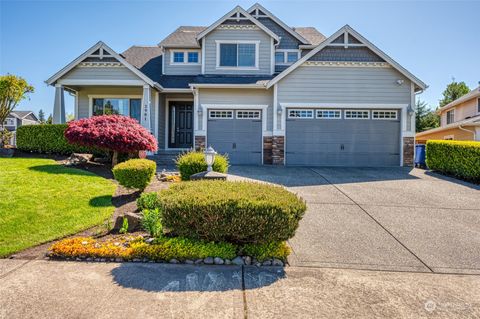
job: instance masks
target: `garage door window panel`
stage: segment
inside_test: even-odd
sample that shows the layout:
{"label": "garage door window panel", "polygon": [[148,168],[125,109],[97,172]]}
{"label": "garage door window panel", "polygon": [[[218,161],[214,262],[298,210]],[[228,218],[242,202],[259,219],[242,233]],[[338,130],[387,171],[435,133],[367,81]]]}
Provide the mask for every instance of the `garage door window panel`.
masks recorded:
{"label": "garage door window panel", "polygon": [[246,111],[240,110],[242,111],[237,111],[236,114],[237,119],[256,119],[260,120],[261,118],[261,112],[259,111]]}
{"label": "garage door window panel", "polygon": [[288,113],[288,118],[308,119],[312,119],[314,118],[314,114],[313,110],[297,109],[290,109]]}
{"label": "garage door window panel", "polygon": [[319,119],[341,119],[341,111],[339,110],[316,110],[316,117]]}
{"label": "garage door window panel", "polygon": [[210,110],[209,113],[209,118],[212,119],[233,119],[233,111],[225,110]]}
{"label": "garage door window panel", "polygon": [[372,111],[372,119],[379,120],[397,120],[398,116],[398,112],[397,111],[387,110],[374,110],[376,111]]}
{"label": "garage door window panel", "polygon": [[345,119],[369,119],[369,113],[371,113],[367,110],[345,110]]}

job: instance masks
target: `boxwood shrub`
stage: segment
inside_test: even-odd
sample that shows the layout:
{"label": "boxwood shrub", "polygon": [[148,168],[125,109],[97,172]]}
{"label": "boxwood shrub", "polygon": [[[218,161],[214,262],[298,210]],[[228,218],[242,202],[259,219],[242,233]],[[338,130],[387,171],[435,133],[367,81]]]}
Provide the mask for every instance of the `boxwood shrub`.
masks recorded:
{"label": "boxwood shrub", "polygon": [[156,163],[153,161],[145,159],[132,159],[116,165],[112,170],[115,178],[122,186],[129,188],[133,188],[143,190],[147,187],[150,182],[156,171]]}
{"label": "boxwood shrub", "polygon": [[72,153],[91,153],[99,155],[105,155],[105,152],[97,149],[82,146],[69,143],[64,136],[64,132],[67,128],[67,124],[43,124],[41,125],[32,125],[20,126],[17,130],[17,137],[16,139],[17,149],[24,151],[43,153],[51,153],[69,155]]}
{"label": "boxwood shrub", "polygon": [[480,142],[466,141],[432,140],[428,140],[426,146],[426,163],[429,168],[436,171],[470,181],[480,183]]}
{"label": "boxwood shrub", "polygon": [[243,255],[247,255],[255,258],[261,262],[267,259],[273,258],[277,258],[286,261],[289,254],[290,254],[291,250],[285,242],[281,241],[282,242],[271,242],[260,244],[245,244],[241,249]]}
{"label": "boxwood shrub", "polygon": [[[182,181],[189,180],[191,175],[202,172],[207,170],[207,164],[204,157],[205,156],[203,152],[194,151],[190,151],[182,154],[176,159],[176,164],[181,176]],[[215,157],[214,163],[212,166],[213,171],[222,173],[226,173],[228,169],[228,159],[226,155],[217,154]]]}
{"label": "boxwood shrub", "polygon": [[142,211],[147,209],[149,210],[153,210],[160,207],[160,203],[158,197],[158,193],[156,192],[149,192],[147,193],[142,193],[138,199],[137,200],[137,207],[139,211]]}
{"label": "boxwood shrub", "polygon": [[177,235],[190,238],[203,239],[209,241],[222,241],[234,243],[264,243],[274,241],[285,241],[293,236],[306,209],[306,203],[294,194],[281,187],[266,184],[247,182],[207,181],[175,183],[168,189],[160,191],[159,196],[160,208],[163,214],[163,225]]}

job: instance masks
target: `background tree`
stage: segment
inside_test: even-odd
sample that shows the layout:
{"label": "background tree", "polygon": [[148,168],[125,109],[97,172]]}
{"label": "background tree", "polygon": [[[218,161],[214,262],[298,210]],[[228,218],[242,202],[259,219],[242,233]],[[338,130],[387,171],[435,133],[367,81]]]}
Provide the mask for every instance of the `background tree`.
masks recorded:
{"label": "background tree", "polygon": [[46,122],[46,124],[53,124],[53,119],[52,114],[50,114]]}
{"label": "background tree", "polygon": [[38,118],[40,123],[43,124],[45,123],[45,114],[43,110],[41,109],[40,109],[38,114]]}
{"label": "background tree", "polygon": [[68,122],[73,121],[75,118],[74,114],[70,114],[72,113],[68,114],[67,113],[66,120]]}
{"label": "background tree", "polygon": [[461,82],[456,82],[454,78],[453,78],[451,83],[447,85],[447,87],[443,92],[443,97],[439,102],[439,107],[442,107],[470,92],[470,90],[468,86],[463,81]]}
{"label": "background tree", "polygon": [[94,147],[113,152],[112,161],[112,166],[116,165],[118,161],[118,152],[127,153],[142,151],[157,151],[157,142],[154,136],[149,132],[135,120],[129,117],[117,115],[103,115],[69,122],[64,134],[69,143],[77,144],[90,147]]}
{"label": "background tree", "polygon": [[439,126],[440,119],[434,110],[430,109],[427,103],[423,101],[419,100],[416,103],[416,132],[421,132],[430,129],[435,128]]}

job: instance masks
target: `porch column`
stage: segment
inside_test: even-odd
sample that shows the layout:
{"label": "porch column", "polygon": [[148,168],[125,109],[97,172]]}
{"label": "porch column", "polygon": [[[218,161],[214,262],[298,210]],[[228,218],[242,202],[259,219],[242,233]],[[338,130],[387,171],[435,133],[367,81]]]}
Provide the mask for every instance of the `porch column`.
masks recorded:
{"label": "porch column", "polygon": [[150,87],[149,85],[145,85],[144,87],[143,85],[143,97],[142,101],[141,118],[141,125],[151,132],[151,92]]}
{"label": "porch column", "polygon": [[53,124],[62,124],[66,122],[65,111],[64,90],[63,86],[59,84],[55,84],[55,95],[53,113],[52,117],[53,119]]}

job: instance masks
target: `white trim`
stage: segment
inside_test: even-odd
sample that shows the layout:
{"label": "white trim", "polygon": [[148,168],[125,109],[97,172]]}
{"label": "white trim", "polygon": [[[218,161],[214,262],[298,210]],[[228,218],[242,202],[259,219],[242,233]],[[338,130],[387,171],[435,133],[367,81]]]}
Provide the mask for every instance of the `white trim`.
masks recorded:
{"label": "white trim", "polygon": [[273,94],[273,126],[272,131],[273,129],[273,134],[275,134],[275,131],[278,130],[278,86],[276,85],[274,85]]}
{"label": "white trim", "polygon": [[[329,109],[323,108],[325,109],[315,109],[315,117],[316,119],[327,120],[337,120],[342,119],[342,110],[338,109]],[[319,117],[318,114],[320,112],[338,112],[339,116],[340,117]]]}
{"label": "white trim", "polygon": [[57,81],[57,84],[62,85],[86,85],[107,86],[142,86],[146,83],[145,82],[140,80],[94,80],[74,79],[63,79]]}
{"label": "white trim", "polygon": [[160,92],[165,93],[191,93],[191,89],[185,88],[170,88],[168,89],[164,89]]}
{"label": "white trim", "polygon": [[89,103],[89,117],[93,117],[93,99],[129,99],[128,108],[128,112],[130,116],[130,99],[140,99],[141,101],[141,107],[143,104],[143,95],[133,95],[113,94],[94,94],[92,95],[88,95]]}
{"label": "white trim", "polygon": [[271,74],[274,74],[275,72],[275,47],[274,42],[272,37],[271,39],[271,44],[270,42],[271,50]]}
{"label": "white trim", "polygon": [[[297,61],[301,58],[301,51],[297,49],[276,49],[275,52],[274,61],[275,65],[283,66],[287,66],[291,65]],[[297,53],[297,60],[293,62],[288,62],[288,53],[293,53]],[[276,60],[276,55],[277,51],[279,53],[283,53],[283,62],[281,63],[277,63]]]}
{"label": "white trim", "polygon": [[191,89],[192,88],[227,88],[246,89],[266,89],[266,87],[262,84],[190,84]]}
{"label": "white trim", "polygon": [[262,144],[263,142],[263,133],[267,131],[267,113],[268,105],[243,104],[201,104],[203,111],[204,116],[202,120],[203,130],[205,133],[206,140],[207,138],[208,113],[209,109],[216,109],[237,110],[243,110],[262,109]]}
{"label": "white trim", "polygon": [[[258,26],[254,25],[235,25],[227,24],[223,24],[216,27],[220,30],[260,30],[260,28]],[[245,19],[240,18],[240,19],[245,20]]]}
{"label": "white trim", "polygon": [[[225,120],[235,119],[234,118],[234,110],[216,109],[210,109],[207,111],[208,115],[208,119]],[[212,111],[215,115],[215,112],[226,112],[227,117],[220,116],[222,117],[215,117],[217,116],[212,117]]]}
{"label": "white trim", "polygon": [[[380,109],[382,110],[372,110],[371,115],[371,119],[374,120],[398,120],[398,110],[386,110]],[[374,115],[375,112],[393,112],[395,113],[395,117],[393,118],[375,118]]]}
{"label": "white trim", "polygon": [[350,103],[279,103],[284,108],[336,108],[359,109],[394,109],[407,108],[409,104],[383,104],[361,103],[354,103],[356,104]]}
{"label": "white trim", "polygon": [[303,66],[310,67],[314,67],[318,66],[325,67],[368,67],[373,68],[371,67],[380,68],[391,68],[391,67],[388,63],[384,62],[366,62],[344,61],[306,61]]}
{"label": "white trim", "polygon": [[288,68],[282,72],[276,77],[267,83],[267,88],[269,88],[276,83],[282,79],[298,67],[308,60],[314,55],[321,50],[327,46],[334,40],[338,37],[347,32],[351,34],[375,53],[381,57],[406,77],[416,84],[420,88],[425,90],[428,86],[412,74],[374,45],[352,28],[348,25],[346,25],[340,29],[320,44],[314,49]]}
{"label": "white trim", "polygon": [[[155,90],[154,101],[155,117],[154,121],[155,129],[154,127],[155,136],[157,140],[158,143],[159,139],[159,114],[160,110],[159,103],[159,92]],[[157,151],[158,153],[158,150]]]}
{"label": "white trim", "polygon": [[[257,3],[250,7],[247,11],[251,13],[254,9],[257,17],[261,16],[262,17],[268,17],[278,24],[286,31],[296,38],[301,42],[305,44],[310,43],[309,41],[304,38],[299,34],[289,27],[281,20],[274,15],[258,3]],[[261,10],[266,15],[258,15],[258,10]]]}
{"label": "white trim", "polygon": [[107,67],[116,68],[120,67],[122,68],[126,68],[124,65],[119,62],[95,62],[91,61],[93,62],[82,62],[77,65],[77,67],[81,68],[88,67],[92,68],[101,67]]}
{"label": "white trim", "polygon": [[[262,119],[262,114],[261,110],[246,110],[238,109],[240,110],[235,110],[235,118],[241,120],[258,120]],[[255,114],[254,117],[239,117],[239,112],[250,112]]]}
{"label": "white trim", "polygon": [[[221,70],[259,70],[259,49],[260,41],[256,40],[252,41],[253,40],[215,40],[216,46],[216,69]],[[255,65],[251,67],[238,66],[238,44],[255,44]],[[220,66],[220,44],[237,44],[237,66]]]}
{"label": "white trim", "polygon": [[201,73],[204,74],[205,74],[205,40],[206,39],[202,38],[201,43],[202,60],[201,67]]}
{"label": "white trim", "polygon": [[78,92],[75,92],[74,97],[74,119],[77,120],[79,119],[79,99]]}
{"label": "white trim", "polygon": [[[179,101],[190,101],[194,102],[194,98],[167,98],[165,101],[165,138],[164,136],[165,141],[165,145],[164,150],[187,150],[189,149],[181,148],[171,148],[167,145],[169,145],[168,141],[169,131],[169,116],[170,116],[169,112],[170,106],[170,102]],[[193,129],[193,139],[196,139],[195,138],[195,132]],[[195,141],[193,140],[192,147],[195,147]],[[197,114],[193,114],[194,119],[196,115]]]}
{"label": "white trim", "polygon": [[[201,50],[197,49],[171,49],[169,50],[170,58],[170,65],[175,66],[183,66],[200,65],[202,60]],[[188,53],[192,53],[190,52],[196,52],[198,55],[198,62],[188,62]],[[177,52],[183,53],[184,58],[184,62],[174,62],[174,53]]]}
{"label": "white trim", "polygon": [[279,41],[279,37],[269,29],[258,21],[258,20],[251,16],[249,13],[239,6],[236,6],[236,7],[227,13],[211,25],[206,29],[197,35],[197,41],[201,39],[206,36],[206,35],[212,31],[223,22],[226,20],[232,19],[231,16],[236,13],[240,13],[242,14],[266,33],[276,40],[278,43]]}

